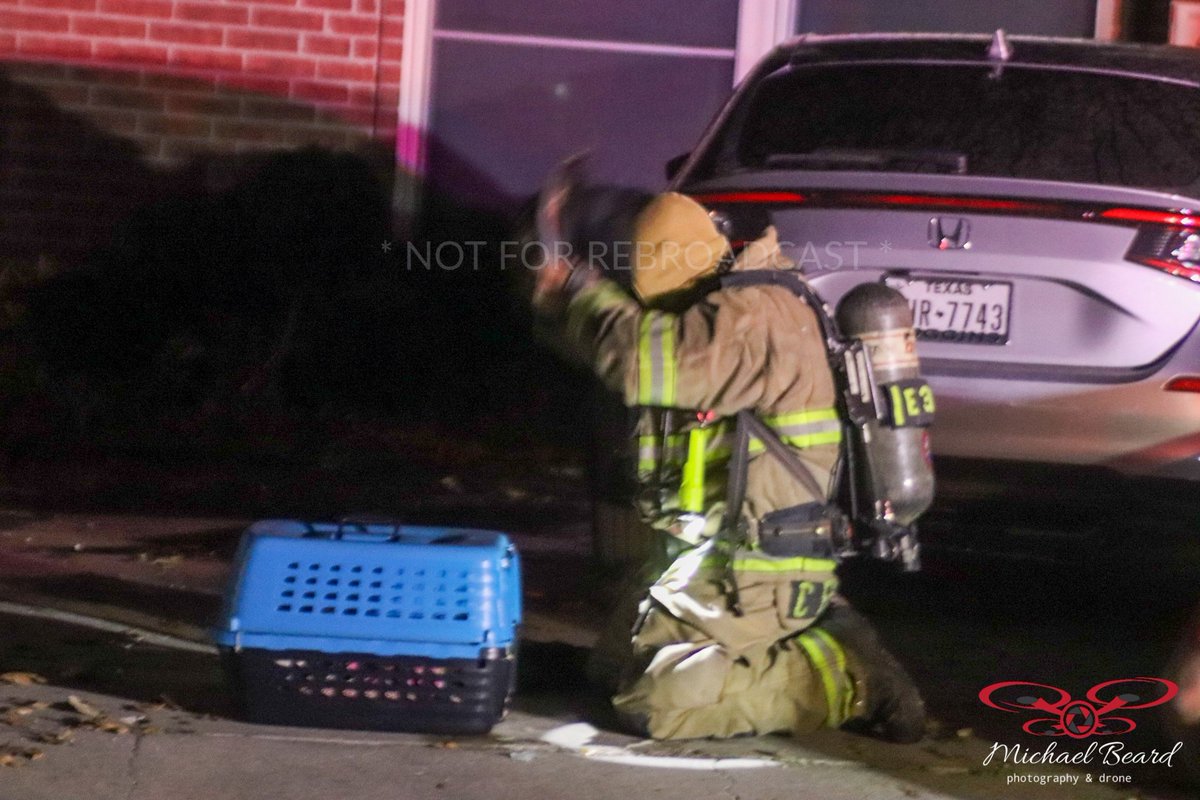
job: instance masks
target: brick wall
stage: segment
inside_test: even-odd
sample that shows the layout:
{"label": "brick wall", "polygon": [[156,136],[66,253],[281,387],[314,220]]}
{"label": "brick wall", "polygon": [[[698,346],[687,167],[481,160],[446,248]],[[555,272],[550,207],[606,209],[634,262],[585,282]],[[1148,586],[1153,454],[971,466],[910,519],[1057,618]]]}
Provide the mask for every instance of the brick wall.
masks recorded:
{"label": "brick wall", "polygon": [[[236,154],[309,145],[363,153],[387,165],[394,142],[403,26],[403,0],[0,0],[0,256],[50,255],[71,259],[105,238],[112,225],[140,202],[180,188],[180,180],[212,180]],[[188,167],[205,161],[204,178]]]}

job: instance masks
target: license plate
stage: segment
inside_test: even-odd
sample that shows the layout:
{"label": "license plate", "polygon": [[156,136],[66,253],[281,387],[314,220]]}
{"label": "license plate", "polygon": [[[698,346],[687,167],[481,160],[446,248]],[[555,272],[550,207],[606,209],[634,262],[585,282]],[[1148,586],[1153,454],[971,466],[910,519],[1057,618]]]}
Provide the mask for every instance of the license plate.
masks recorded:
{"label": "license plate", "polygon": [[1008,343],[1012,284],[970,279],[888,276],[885,281],[887,285],[901,292],[910,303],[918,340],[973,344],[1002,345]]}

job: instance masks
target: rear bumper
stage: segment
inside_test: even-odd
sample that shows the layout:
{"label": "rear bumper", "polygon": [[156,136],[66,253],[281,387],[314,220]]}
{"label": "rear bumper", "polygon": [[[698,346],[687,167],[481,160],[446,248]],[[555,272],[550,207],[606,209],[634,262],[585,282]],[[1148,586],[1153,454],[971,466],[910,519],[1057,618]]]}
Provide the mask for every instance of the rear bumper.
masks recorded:
{"label": "rear bumper", "polygon": [[1200,482],[1200,394],[1164,390],[1170,379],[1183,375],[1200,375],[1200,335],[1194,330],[1173,352],[1150,368],[1129,371],[1126,380],[1079,380],[1077,376],[1055,376],[1049,372],[1036,378],[1018,378],[984,364],[965,372],[931,360],[926,371],[938,399],[938,417],[931,434],[934,454],[947,458],[996,459],[1011,462],[1101,467],[1120,474]]}

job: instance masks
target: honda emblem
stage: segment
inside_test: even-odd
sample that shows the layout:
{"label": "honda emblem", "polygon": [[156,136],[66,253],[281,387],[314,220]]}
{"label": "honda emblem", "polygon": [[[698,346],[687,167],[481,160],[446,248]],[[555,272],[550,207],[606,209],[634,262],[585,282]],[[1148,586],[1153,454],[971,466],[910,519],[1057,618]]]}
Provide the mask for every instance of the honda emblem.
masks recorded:
{"label": "honda emblem", "polygon": [[964,218],[949,218],[935,217],[930,220],[928,228],[928,240],[930,245],[940,250],[963,249],[970,249],[970,225],[968,220]]}

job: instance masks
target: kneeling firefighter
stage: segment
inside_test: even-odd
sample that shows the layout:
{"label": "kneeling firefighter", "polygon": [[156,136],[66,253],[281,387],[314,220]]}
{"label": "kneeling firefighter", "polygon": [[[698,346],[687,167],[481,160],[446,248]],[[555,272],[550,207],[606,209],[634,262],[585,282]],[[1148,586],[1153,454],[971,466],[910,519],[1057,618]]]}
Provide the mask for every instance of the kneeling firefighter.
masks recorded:
{"label": "kneeling firefighter", "polygon": [[[918,740],[925,730],[924,704],[910,678],[883,646],[869,624],[837,593],[836,560],[841,551],[839,521],[830,504],[842,447],[843,425],[821,321],[809,302],[784,282],[751,278],[789,269],[772,227],[736,254],[703,207],[681,194],[669,193],[652,198],[635,216],[628,237],[614,230],[609,245],[629,245],[635,299],[582,256],[554,255],[539,271],[534,306],[554,317],[569,348],[640,414],[637,428],[639,507],[648,535],[661,539],[661,553],[645,566],[628,602],[619,609],[593,654],[592,677],[615,692],[614,706],[637,732],[656,738],[722,737],[845,726],[901,743]],[[550,183],[542,193],[538,234],[557,251],[564,219],[572,214],[572,185]]]}

